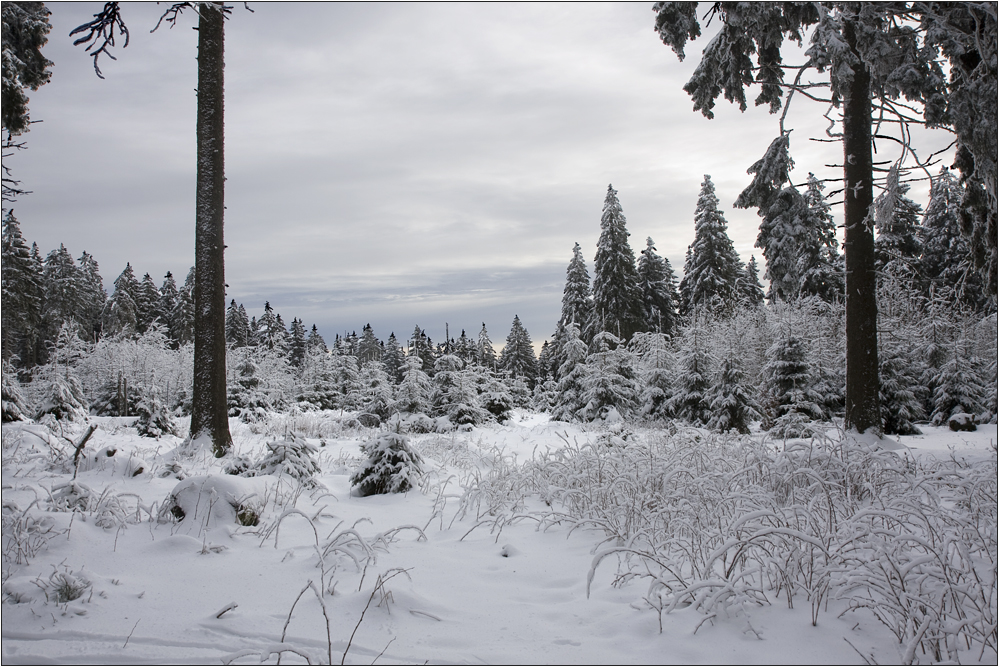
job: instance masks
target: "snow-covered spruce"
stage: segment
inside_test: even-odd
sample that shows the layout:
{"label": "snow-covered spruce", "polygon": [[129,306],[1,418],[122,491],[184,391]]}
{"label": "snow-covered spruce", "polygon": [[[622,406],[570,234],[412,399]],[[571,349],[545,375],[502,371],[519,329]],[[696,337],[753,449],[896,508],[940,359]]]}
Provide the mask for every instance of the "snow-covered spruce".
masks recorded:
{"label": "snow-covered spruce", "polygon": [[351,485],[356,488],[356,493],[361,496],[392,493],[404,493],[414,487],[421,473],[422,457],[411,448],[407,438],[400,434],[388,432],[381,435],[376,439],[363,444],[361,448],[367,459],[350,478]]}
{"label": "snow-covered spruce", "polygon": [[260,475],[287,475],[297,480],[309,488],[317,488],[320,484],[314,477],[321,472],[316,457],[319,449],[300,435],[293,433],[284,439],[266,443],[268,451],[260,461],[250,470],[243,474],[247,476]]}

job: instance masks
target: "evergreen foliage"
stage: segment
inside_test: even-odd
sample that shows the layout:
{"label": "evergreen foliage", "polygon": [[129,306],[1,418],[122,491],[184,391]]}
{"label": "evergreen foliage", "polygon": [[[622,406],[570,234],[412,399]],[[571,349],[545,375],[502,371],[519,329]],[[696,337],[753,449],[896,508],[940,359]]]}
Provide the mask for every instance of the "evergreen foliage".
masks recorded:
{"label": "evergreen foliage", "polygon": [[34,261],[30,248],[21,233],[19,224],[12,211],[8,211],[4,217],[2,231],[2,310],[0,314],[2,321],[2,358],[5,363],[17,355],[23,365],[31,367],[35,362],[40,327],[42,320],[43,286],[42,267]]}
{"label": "evergreen foliage", "polygon": [[622,417],[629,417],[638,405],[639,389],[632,355],[617,337],[605,331],[597,334],[591,345],[597,350],[588,356],[586,363],[589,370],[583,382],[583,391],[580,400],[583,404],[582,416],[591,421],[607,417],[613,409]]}
{"label": "evergreen foliage", "polygon": [[609,185],[605,199],[601,220],[601,232],[598,242],[594,265],[593,296],[594,332],[608,331],[624,341],[629,340],[634,333],[646,330],[647,324],[644,317],[642,299],[634,253],[629,244],[625,218],[615,190]]}
{"label": "evergreen foliage", "polygon": [[[28,131],[31,122],[28,110],[26,90],[36,90],[50,80],[52,63],[42,55],[41,49],[47,42],[51,26],[48,18],[51,14],[43,2],[6,2],[2,7],[3,82],[2,87],[2,128],[10,134],[15,136]],[[4,201],[11,199],[6,176],[4,181]]]}
{"label": "evergreen foliage", "polygon": [[185,280],[184,285],[180,288],[177,301],[171,321],[170,335],[179,346],[194,342],[194,333],[195,313],[194,304],[195,270],[192,266]]}
{"label": "evergreen foliage", "polygon": [[402,379],[396,390],[396,397],[394,411],[409,413],[427,412],[429,408],[431,385],[429,376],[421,370],[423,363],[419,356],[411,354],[405,358]]}
{"label": "evergreen foliage", "polygon": [[2,369],[2,390],[0,398],[2,402],[2,423],[27,420],[30,413],[15,373],[9,362],[3,362]]}
{"label": "evergreen foliage", "polygon": [[689,247],[684,269],[684,276],[680,284],[681,314],[690,315],[697,309],[712,313],[729,313],[737,301],[736,283],[742,272],[742,266],[727,232],[727,222],[718,207],[718,200],[710,176],[705,174],[695,212],[695,239]]}
{"label": "evergreen foliage", "polygon": [[297,318],[293,318],[288,338],[289,340],[289,363],[295,367],[301,367],[304,363],[307,350],[307,343],[305,329],[301,320]]}
{"label": "evergreen foliage", "polygon": [[305,488],[317,488],[321,486],[316,477],[322,471],[317,461],[318,447],[307,441],[305,437],[292,433],[284,439],[266,443],[268,451],[262,459],[255,465],[255,475],[287,475],[301,483]]}
{"label": "evergreen foliage", "polygon": [[763,369],[768,401],[766,406],[769,412],[766,423],[776,425],[777,434],[786,437],[797,437],[806,433],[801,424],[808,420],[822,420],[825,416],[821,406],[822,397],[814,388],[815,378],[808,360],[807,348],[802,340],[789,334],[778,338],[767,351],[768,365]]}
{"label": "evergreen foliage", "polygon": [[478,335],[476,347],[478,364],[488,369],[495,370],[497,366],[497,358],[491,341],[484,322]]}
{"label": "evergreen foliage", "polygon": [[916,393],[919,389],[917,374],[911,363],[896,345],[883,348],[879,358],[880,364],[879,375],[881,382],[880,397],[884,434],[915,435],[922,433],[914,424],[925,415]]}
{"label": "evergreen foliage", "polygon": [[362,444],[361,448],[367,459],[352,476],[350,481],[357,494],[363,497],[377,494],[404,493],[415,487],[422,472],[421,468],[422,458],[410,445],[406,437],[396,433],[384,433],[376,439]]}
{"label": "evergreen foliage", "polygon": [[749,425],[751,421],[761,416],[759,404],[753,397],[751,388],[746,382],[737,360],[729,356],[723,361],[721,370],[714,383],[706,393],[705,398],[710,408],[710,418],[707,423],[708,428],[724,432],[732,430],[745,435],[750,432]]}
{"label": "evergreen foliage", "polygon": [[737,280],[737,289],[740,306],[752,309],[757,308],[763,305],[765,297],[759,278],[758,266],[754,255],[746,265],[742,274]]}
{"label": "evergreen foliage", "polygon": [[393,412],[393,397],[392,384],[382,361],[368,361],[362,365],[359,376],[360,390],[360,408],[366,412],[377,415],[382,420],[387,419]]}
{"label": "evergreen foliage", "polygon": [[565,329],[565,342],[563,346],[564,361],[559,369],[559,380],[557,384],[558,399],[552,414],[553,419],[564,421],[576,421],[579,411],[583,409],[586,403],[583,399],[586,380],[589,370],[586,362],[588,346],[580,337],[580,331],[577,323],[570,323]]}
{"label": "evergreen foliage", "polygon": [[647,237],[647,248],[641,251],[637,266],[639,285],[642,297],[644,317],[649,331],[674,335],[678,325],[677,318],[678,294],[673,273],[668,261],[657,254],[652,237]]}
{"label": "evergreen foliage", "polygon": [[152,324],[156,321],[158,316],[157,312],[161,295],[148,272],[137,285],[135,296],[137,327],[137,333],[141,334],[146,332]]}
{"label": "evergreen foliage", "polygon": [[382,362],[391,382],[397,385],[402,379],[402,372],[404,361],[404,356],[401,348],[393,331],[386,342],[382,358]]}
{"label": "evergreen foliage", "polygon": [[678,357],[678,370],[676,387],[668,405],[668,410],[677,417],[693,425],[705,425],[711,420],[710,407],[707,395],[709,391],[712,361],[707,348],[704,331],[697,327],[691,327],[686,333]]}
{"label": "evergreen foliage", "polygon": [[498,364],[499,368],[508,372],[512,378],[523,378],[528,385],[532,387],[537,374],[537,364],[530,335],[520,322],[519,316],[515,315],[510,332],[506,340],[506,344],[501,352]]}
{"label": "evergreen foliage", "polygon": [[358,360],[362,365],[367,362],[372,361],[380,361],[382,354],[382,344],[374,334],[370,324],[366,324],[362,330],[362,336],[358,342],[357,353]]}
{"label": "evergreen foliage", "polygon": [[168,410],[164,405],[155,391],[146,393],[138,403],[136,407],[136,413],[139,418],[136,423],[137,432],[143,436],[158,438],[164,435],[178,435],[177,426]]}
{"label": "evergreen foliage", "polygon": [[228,345],[235,348],[247,347],[249,341],[249,322],[246,318],[246,311],[236,304],[233,298],[226,312],[226,337]]}
{"label": "evergreen foliage", "polygon": [[594,308],[590,285],[590,278],[579,243],[575,243],[573,250],[573,256],[566,270],[566,280],[562,300],[562,307],[559,323],[562,328],[571,322],[575,322],[579,326],[582,337],[587,343],[592,339],[594,322]]}

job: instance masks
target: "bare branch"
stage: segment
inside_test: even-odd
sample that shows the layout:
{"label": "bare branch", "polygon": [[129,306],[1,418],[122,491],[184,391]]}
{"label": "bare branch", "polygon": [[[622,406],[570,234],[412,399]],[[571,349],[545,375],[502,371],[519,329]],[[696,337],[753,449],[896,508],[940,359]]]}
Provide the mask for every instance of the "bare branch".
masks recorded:
{"label": "bare branch", "polygon": [[100,13],[94,15],[94,20],[79,26],[70,33],[70,37],[79,33],[88,32],[86,36],[81,37],[74,41],[74,46],[89,43],[85,50],[89,52],[102,38],[103,41],[98,49],[92,53],[95,72],[99,78],[104,79],[98,64],[98,58],[103,53],[113,60],[117,59],[106,48],[115,46],[115,29],[117,28],[119,36],[124,36],[125,40],[122,48],[128,47],[129,39],[129,32],[121,17],[119,2],[107,2]]}

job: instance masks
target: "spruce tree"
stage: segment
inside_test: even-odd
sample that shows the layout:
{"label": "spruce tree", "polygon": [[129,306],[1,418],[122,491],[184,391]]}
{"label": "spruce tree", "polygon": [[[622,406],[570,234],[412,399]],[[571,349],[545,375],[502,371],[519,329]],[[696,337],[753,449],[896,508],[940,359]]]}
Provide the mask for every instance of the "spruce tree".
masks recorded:
{"label": "spruce tree", "polygon": [[479,365],[495,371],[497,358],[484,322],[477,338],[477,361]]}
{"label": "spruce tree", "polygon": [[3,220],[2,237],[2,317],[2,354],[5,365],[14,355],[18,357],[22,366],[30,367],[36,363],[35,355],[40,325],[42,321],[43,285],[42,267],[37,265],[26,242],[21,234],[19,224],[12,212],[8,211]]}
{"label": "spruce tree", "polygon": [[195,277],[195,270],[192,266],[179,292],[177,302],[171,322],[171,335],[178,345],[184,345],[194,342],[195,304],[194,299]]}
{"label": "spruce tree", "polygon": [[370,324],[366,324],[362,330],[362,335],[358,343],[357,356],[361,364],[371,361],[378,361],[381,359],[382,349],[381,343],[375,335]]}
{"label": "spruce tree", "polygon": [[[319,333],[316,325],[313,324],[307,339],[307,348],[310,352],[317,351],[324,353],[328,352],[328,349],[324,339]],[[240,307],[242,310],[242,305]]]}
{"label": "spruce tree", "polygon": [[920,254],[919,227],[923,208],[906,196],[910,186],[906,184],[899,184],[895,193],[885,192],[878,200],[891,198],[891,214],[885,219],[876,221],[878,234],[875,240],[875,248],[878,271],[908,271]]}
{"label": "spruce tree", "polygon": [[391,416],[393,407],[393,397],[392,384],[382,361],[368,361],[363,364],[359,375],[360,391],[360,406],[363,411],[376,415],[383,420]]}
{"label": "spruce tree", "polygon": [[768,362],[763,371],[768,399],[768,424],[775,424],[776,434],[788,437],[797,437],[806,433],[801,425],[803,421],[824,419],[825,415],[821,405],[823,397],[814,389],[815,379],[804,342],[796,336],[787,334],[778,338],[767,351]]}
{"label": "spruce tree", "polygon": [[737,359],[729,357],[724,360],[718,377],[707,392],[705,398],[710,408],[710,417],[707,423],[707,428],[724,432],[732,430],[745,435],[750,432],[749,425],[751,421],[761,416],[759,404],[752,395],[752,388],[745,380]]}
{"label": "spruce tree", "polygon": [[930,197],[923,219],[921,229],[922,252],[918,264],[922,280],[924,294],[930,297],[932,292],[940,293],[944,287],[950,288],[960,302],[977,310],[983,309],[990,299],[994,302],[995,296],[988,296],[973,265],[973,251],[961,230],[961,223],[964,189],[953,174],[944,167],[933,181]]}
{"label": "spruce tree", "polygon": [[[65,246],[61,244],[59,248],[48,253],[45,259],[42,273],[43,295],[42,306],[46,340],[54,340],[64,322],[74,321],[78,326],[77,316],[85,308],[84,295],[83,276]],[[134,283],[134,274],[130,279]]]}
{"label": "spruce tree", "polygon": [[652,332],[673,335],[677,327],[677,304],[674,298],[676,289],[672,282],[674,278],[669,270],[667,260],[658,255],[652,237],[647,237],[647,248],[641,251],[637,266],[639,285],[642,297],[643,311],[648,330]]}
{"label": "spruce tree", "polygon": [[594,334],[600,331],[607,331],[627,342],[635,332],[646,330],[647,324],[644,317],[642,299],[634,253],[629,244],[625,218],[615,190],[609,185],[603,208],[601,228],[594,265],[593,297],[594,321]]}
{"label": "spruce tree", "polygon": [[620,417],[629,417],[638,406],[639,389],[634,366],[633,354],[614,335],[605,331],[597,334],[590,346],[597,349],[587,357],[588,372],[583,382],[583,390],[580,399],[584,406],[581,414],[591,421],[608,417],[612,410],[617,412]]}
{"label": "spruce tree", "polygon": [[710,383],[712,360],[707,349],[706,334],[703,329],[691,326],[685,333],[678,357],[678,367],[677,382],[674,393],[668,404],[668,410],[678,418],[696,426],[705,425],[710,421],[711,416],[708,398]]}
{"label": "spruce tree", "polygon": [[145,273],[143,279],[139,283],[136,292],[137,333],[145,333],[157,318],[157,313],[160,297],[159,291],[149,273]]}
{"label": "spruce tree", "polygon": [[586,378],[590,369],[586,363],[588,345],[580,337],[579,325],[571,321],[565,328],[565,341],[562,348],[565,359],[558,371],[559,379],[557,385],[557,400],[552,412],[552,419],[563,421],[575,421],[586,404],[583,398],[585,390]]}
{"label": "spruce tree", "polygon": [[879,354],[880,400],[884,434],[915,435],[922,433],[914,423],[925,415],[916,393],[919,391],[918,372],[898,345],[883,346]]}
{"label": "spruce tree", "polygon": [[269,350],[280,350],[283,343],[285,332],[283,326],[277,321],[277,315],[274,310],[269,301],[265,301],[264,311],[261,317],[257,322],[258,327],[257,338],[257,344]]}
{"label": "spruce tree", "polygon": [[420,358],[421,362],[421,368],[426,370],[427,375],[432,377],[433,373],[433,367],[436,360],[431,339],[426,334],[417,324],[409,343],[409,356],[416,356]]}
{"label": "spruce tree", "polygon": [[746,265],[742,274],[737,281],[737,289],[739,297],[739,301],[742,306],[749,308],[756,308],[761,307],[765,299],[765,296],[759,279],[758,266],[754,255]]}
{"label": "spruce tree", "polygon": [[108,335],[132,336],[138,332],[139,318],[137,298],[140,287],[129,262],[126,267],[114,282],[114,291],[106,305],[103,320],[103,331]]}
{"label": "spruce tree", "polygon": [[430,377],[422,371],[422,361],[418,355],[411,354],[405,357],[402,371],[403,377],[396,390],[396,397],[393,410],[413,414],[427,411],[429,407],[429,402],[431,387]]}
{"label": "spruce tree", "polygon": [[498,364],[499,368],[510,373],[511,377],[524,379],[528,386],[532,387],[537,375],[537,364],[530,335],[520,322],[519,316],[515,315],[510,332],[506,340],[506,344],[501,352]]}
{"label": "spruce tree", "polygon": [[727,232],[727,222],[718,207],[718,199],[709,175],[704,176],[695,212],[695,239],[689,247],[680,288],[681,294],[681,313],[688,316],[698,309],[717,314],[730,312],[737,302],[736,282],[742,271],[742,266]]}
{"label": "spruce tree", "polygon": [[816,296],[828,303],[841,302],[845,298],[844,268],[843,257],[839,254],[835,222],[829,210],[829,205],[823,192],[824,184],[809,172],[804,197],[808,207],[807,225],[801,238],[799,263],[801,264],[801,296]]}
{"label": "spruce tree", "polygon": [[167,330],[170,342],[172,347],[176,348],[177,342],[174,336],[175,329],[174,320],[174,315],[180,295],[172,272],[169,271],[165,274],[163,282],[160,288],[160,301],[158,305],[157,316],[159,320],[163,323]]}
{"label": "spruce tree", "polygon": [[307,348],[307,343],[305,330],[302,321],[297,318],[293,318],[289,335],[289,362],[292,366],[300,367],[304,364]]}
{"label": "spruce tree", "polygon": [[382,360],[390,380],[394,384],[398,384],[402,379],[402,375],[404,360],[404,355],[395,335],[392,331],[385,345]]}
{"label": "spruce tree", "polygon": [[237,348],[246,347],[248,344],[249,328],[249,322],[245,319],[246,315],[245,309],[241,310],[233,298],[226,312],[226,334],[227,342],[230,347]]}
{"label": "spruce tree", "polygon": [[108,298],[103,285],[103,280],[100,274],[98,262],[88,253],[84,251],[78,260],[79,268],[82,278],[84,310],[80,313],[79,320],[87,341],[95,342],[102,331],[102,315]]}
{"label": "spruce tree", "polygon": [[587,270],[585,261],[579,244],[575,243],[573,250],[573,256],[566,270],[566,281],[562,301],[562,309],[559,322],[563,327],[569,323],[574,322],[579,325],[582,337],[587,342],[592,339],[593,334],[594,318],[593,302],[590,286],[590,277]]}

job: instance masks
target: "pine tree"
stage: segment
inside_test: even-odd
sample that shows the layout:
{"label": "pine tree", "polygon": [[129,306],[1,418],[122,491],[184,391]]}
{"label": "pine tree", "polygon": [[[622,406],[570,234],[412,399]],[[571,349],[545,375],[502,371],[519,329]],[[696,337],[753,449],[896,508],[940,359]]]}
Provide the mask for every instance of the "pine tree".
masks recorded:
{"label": "pine tree", "polygon": [[432,341],[417,324],[409,343],[409,356],[416,356],[420,358],[421,362],[421,368],[427,369],[427,375],[432,377],[433,371],[433,366],[436,360],[433,348]]}
{"label": "pine tree", "polygon": [[498,364],[499,368],[510,373],[511,377],[524,379],[528,386],[532,387],[537,375],[537,364],[530,335],[520,322],[519,316],[515,315],[510,332],[506,340],[506,344],[501,352]]}
{"label": "pine tree", "polygon": [[114,282],[114,290],[105,307],[103,331],[109,335],[132,336],[138,332],[139,320],[137,298],[140,288],[140,284],[136,279],[129,262],[126,267]]}
{"label": "pine tree", "polygon": [[12,212],[8,211],[3,220],[2,237],[2,316],[2,357],[5,364],[15,355],[19,357],[21,366],[34,366],[39,327],[42,321],[43,285],[42,269],[32,259],[31,251],[21,233],[19,224]]}
{"label": "pine tree", "polygon": [[293,318],[289,337],[290,341],[289,346],[289,361],[292,366],[301,367],[305,360],[307,345],[306,335],[304,326],[301,320],[297,318]]}
{"label": "pine tree", "polygon": [[745,435],[750,432],[749,425],[752,420],[761,417],[759,405],[752,395],[750,386],[746,383],[738,361],[732,357],[728,357],[723,362],[721,370],[716,380],[704,396],[712,412],[706,426],[711,429],[726,432],[732,430]]}
{"label": "pine tree", "polygon": [[673,416],[670,407],[670,402],[673,396],[673,355],[669,343],[670,339],[666,334],[659,333],[637,334],[629,345],[641,361],[639,367],[642,391],[639,399],[640,405],[639,413],[647,419],[665,419]]}
{"label": "pine tree", "polygon": [[641,291],[644,317],[649,331],[671,335],[675,333],[678,324],[677,303],[675,299],[677,291],[673,283],[675,279],[667,260],[657,254],[652,237],[647,237],[647,247],[641,253],[637,267],[640,291]]}
{"label": "pine tree", "polygon": [[286,326],[280,313],[275,314],[275,326],[274,335],[275,345],[274,349],[284,356],[290,355],[292,339],[290,329]]}
{"label": "pine tree", "polygon": [[740,304],[748,308],[756,308],[761,307],[765,299],[765,296],[759,279],[758,266],[754,255],[746,265],[744,271],[737,281],[737,288]]}
{"label": "pine tree", "polygon": [[945,424],[951,416],[960,413],[981,414],[985,408],[984,401],[986,394],[985,387],[978,377],[982,375],[980,360],[967,353],[967,341],[959,340],[954,346],[943,365],[934,373],[930,384],[933,388],[931,421],[937,425]]}
{"label": "pine tree", "polygon": [[454,354],[460,358],[464,362],[466,366],[476,363],[477,357],[475,342],[468,336],[463,328],[454,348]]}
{"label": "pine tree", "polygon": [[615,190],[609,184],[601,219],[601,234],[598,241],[594,267],[593,295],[595,331],[608,331],[624,341],[629,340],[634,333],[646,329],[647,324],[644,318],[641,294],[634,253],[629,244],[625,218]]}
{"label": "pine tree", "polygon": [[484,322],[483,323],[477,341],[477,363],[485,368],[495,370],[497,361],[495,352]]}
{"label": "pine tree", "polygon": [[695,211],[695,238],[689,249],[680,288],[682,302],[681,313],[687,315],[701,309],[714,313],[728,313],[737,302],[736,283],[742,271],[741,263],[727,232],[727,222],[719,209],[714,187],[709,175],[705,175]]}
{"label": "pine tree", "polygon": [[593,337],[594,316],[593,303],[590,287],[590,279],[579,243],[575,243],[573,250],[573,256],[566,270],[566,281],[563,294],[561,315],[559,322],[563,327],[572,321],[578,324],[584,340],[589,341]]}
{"label": "pine tree", "polygon": [[2,365],[2,391],[0,391],[0,400],[2,400],[0,419],[3,423],[27,420],[30,411],[20,388],[16,373],[9,362],[4,361]]}
{"label": "pine tree", "polygon": [[375,335],[370,324],[366,324],[362,330],[362,335],[358,343],[357,356],[361,364],[371,361],[378,361],[381,359],[382,349],[381,343]]}
{"label": "pine tree", "polygon": [[337,403],[336,407],[346,410],[356,409],[360,405],[362,388],[360,380],[360,371],[357,357],[345,354],[333,354],[330,358],[332,386],[337,396]]}

